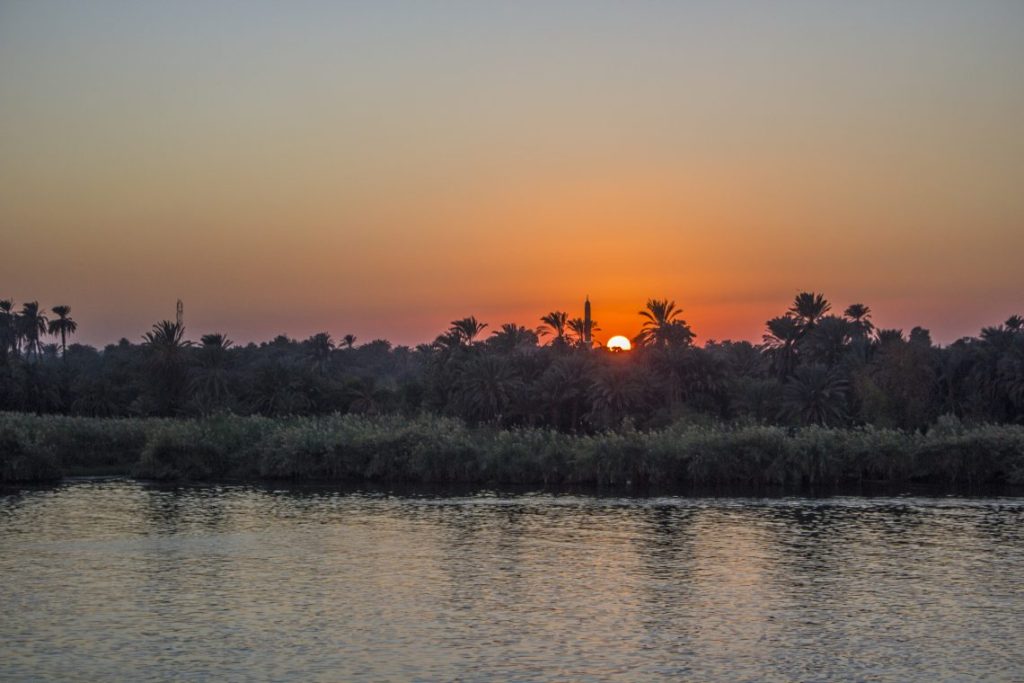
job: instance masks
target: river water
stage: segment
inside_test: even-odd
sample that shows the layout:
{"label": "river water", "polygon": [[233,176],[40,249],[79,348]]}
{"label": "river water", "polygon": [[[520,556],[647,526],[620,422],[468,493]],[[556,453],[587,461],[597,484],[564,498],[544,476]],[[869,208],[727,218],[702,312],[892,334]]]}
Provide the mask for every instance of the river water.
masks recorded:
{"label": "river water", "polygon": [[0,505],[0,680],[167,681],[386,681],[507,681],[1024,680],[1024,500],[1020,498],[832,497],[827,498],[627,497],[535,494],[514,495],[416,496],[223,486],[163,489],[128,481],[77,481],[54,488],[4,492]]}

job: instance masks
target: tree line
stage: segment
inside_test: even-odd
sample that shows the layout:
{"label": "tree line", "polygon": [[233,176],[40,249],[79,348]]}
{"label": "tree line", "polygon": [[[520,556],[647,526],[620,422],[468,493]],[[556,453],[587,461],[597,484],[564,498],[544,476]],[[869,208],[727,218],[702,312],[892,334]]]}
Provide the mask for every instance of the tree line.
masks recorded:
{"label": "tree line", "polygon": [[876,329],[868,306],[855,303],[836,313],[824,295],[805,291],[779,316],[767,321],[762,343],[708,341],[701,345],[674,301],[651,299],[639,313],[643,324],[632,353],[586,347],[584,321],[557,310],[540,317],[537,329],[509,323],[494,329],[472,316],[455,321],[431,343],[408,348],[377,339],[360,345],[352,334],[336,340],[326,331],[301,341],[282,336],[260,344],[236,345],[223,334],[205,334],[193,343],[180,323],[161,320],[135,344],[125,339],[100,349],[68,342],[78,329],[68,306],[54,306],[48,314],[36,301],[20,306],[0,300],[0,410],[92,416],[202,416],[224,413],[269,416],[338,414],[436,414],[499,427],[542,426],[577,433],[632,427],[652,430],[678,421],[876,427],[924,430],[942,415],[973,423],[1024,423],[1024,320],[1019,315],[943,347],[933,343],[927,329]]}

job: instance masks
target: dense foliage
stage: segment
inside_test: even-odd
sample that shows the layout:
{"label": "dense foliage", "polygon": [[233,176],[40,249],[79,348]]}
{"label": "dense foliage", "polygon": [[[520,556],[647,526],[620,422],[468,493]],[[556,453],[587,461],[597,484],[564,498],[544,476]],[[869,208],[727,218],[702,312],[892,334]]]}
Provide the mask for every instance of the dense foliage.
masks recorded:
{"label": "dense foliage", "polygon": [[196,419],[124,418],[109,419],[0,413],[0,481],[35,481],[77,474],[121,474],[161,480],[204,480],[226,478],[498,484],[769,485],[825,486],[866,482],[928,482],[966,486],[997,482],[1024,485],[1024,425],[982,425],[967,429],[953,417],[944,417],[927,433],[865,427],[851,429],[813,426],[794,429],[762,425],[698,425],[682,422],[658,430],[638,431],[633,429],[574,435],[547,428],[513,428],[473,427],[453,418],[345,415],[281,418],[222,416]]}
{"label": "dense foliage", "polygon": [[541,317],[536,331],[509,323],[493,330],[473,317],[457,320],[432,343],[410,348],[378,340],[361,345],[349,334],[338,343],[324,332],[301,342],[281,336],[267,343],[236,346],[222,334],[207,334],[192,343],[179,323],[160,321],[136,345],[125,340],[100,350],[67,342],[78,328],[67,306],[53,307],[51,317],[34,301],[17,309],[11,301],[0,301],[0,410],[100,417],[195,417],[222,414],[280,416],[346,414],[414,416],[424,414],[458,418],[472,425],[554,429],[575,434],[663,428],[682,420],[695,424],[729,421],[768,425],[872,426],[883,429],[925,430],[944,414],[970,424],[1024,422],[1024,321],[1018,316],[942,348],[933,344],[927,331],[875,330],[868,307],[855,303],[836,316],[822,294],[801,293],[784,315],[767,321],[763,344],[709,341],[700,346],[673,301],[651,300],[641,313],[643,324],[634,352],[622,353],[583,347],[584,323],[557,310]]}

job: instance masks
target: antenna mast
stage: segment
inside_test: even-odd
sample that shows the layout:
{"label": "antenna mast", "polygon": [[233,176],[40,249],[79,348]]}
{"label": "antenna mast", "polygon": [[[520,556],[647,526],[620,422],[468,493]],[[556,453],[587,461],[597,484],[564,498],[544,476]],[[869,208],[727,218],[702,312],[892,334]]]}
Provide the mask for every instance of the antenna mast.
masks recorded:
{"label": "antenna mast", "polygon": [[179,327],[183,327],[183,303],[181,299],[178,299],[176,306],[176,322]]}

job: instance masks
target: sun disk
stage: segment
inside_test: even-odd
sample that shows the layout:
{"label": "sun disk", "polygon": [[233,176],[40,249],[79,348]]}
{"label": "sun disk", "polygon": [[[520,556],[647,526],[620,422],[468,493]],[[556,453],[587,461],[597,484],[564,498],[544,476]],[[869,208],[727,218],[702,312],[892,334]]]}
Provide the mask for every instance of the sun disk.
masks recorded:
{"label": "sun disk", "polygon": [[614,351],[629,351],[631,348],[631,342],[626,336],[618,335],[609,339],[607,343],[607,349]]}

